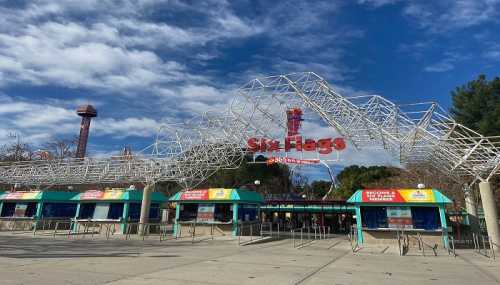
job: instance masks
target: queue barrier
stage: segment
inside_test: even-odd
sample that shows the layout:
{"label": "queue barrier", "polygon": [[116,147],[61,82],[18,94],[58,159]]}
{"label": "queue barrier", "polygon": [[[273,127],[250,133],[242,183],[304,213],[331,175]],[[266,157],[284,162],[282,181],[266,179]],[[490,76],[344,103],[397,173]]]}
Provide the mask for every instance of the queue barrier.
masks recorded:
{"label": "queue barrier", "polygon": [[[179,221],[178,224],[175,236],[175,239],[183,238],[183,228],[187,226],[187,231],[188,235],[185,237],[191,238],[191,242],[194,243],[196,242],[196,237],[205,237],[204,241],[208,238],[213,240],[215,235],[223,235],[227,234],[218,227],[221,225],[232,225],[232,222],[207,223],[192,221]],[[207,234],[205,230],[201,235],[197,235],[197,226],[203,227],[204,230],[208,227],[210,232]]]}
{"label": "queue barrier", "polygon": [[488,258],[495,260],[496,258],[495,251],[495,247],[499,246],[493,242],[492,238],[486,235],[479,234],[475,233],[472,234],[472,235],[474,247],[474,251],[479,254]]}
{"label": "queue barrier", "polygon": [[[150,222],[146,223],[134,222],[129,222],[126,224],[125,235],[125,239],[127,240],[131,239],[132,234],[136,233],[140,237],[144,240],[154,235],[154,234],[158,234],[159,241],[169,240],[168,235],[173,232],[173,225],[166,222]],[[143,229],[143,233],[138,233],[142,225]]]}

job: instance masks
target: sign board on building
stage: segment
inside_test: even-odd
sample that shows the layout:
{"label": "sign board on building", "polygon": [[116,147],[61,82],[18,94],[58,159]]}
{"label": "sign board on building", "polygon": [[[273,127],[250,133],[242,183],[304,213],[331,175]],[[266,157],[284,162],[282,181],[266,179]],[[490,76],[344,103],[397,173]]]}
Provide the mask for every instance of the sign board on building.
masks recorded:
{"label": "sign board on building", "polygon": [[191,201],[198,200],[231,200],[231,196],[233,189],[217,188],[211,188],[209,189],[205,189],[191,190],[183,192],[180,197],[181,200],[193,200]]}
{"label": "sign board on building", "polygon": [[213,204],[199,204],[198,209],[197,218],[197,222],[213,222],[214,220],[215,205]]}
{"label": "sign board on building", "polygon": [[411,211],[411,209],[412,208],[403,206],[401,207],[388,206],[386,209],[388,226],[389,228],[412,229],[413,227]]}
{"label": "sign board on building", "polygon": [[362,202],[375,203],[431,203],[435,202],[434,192],[430,189],[369,189],[362,192]]}
{"label": "sign board on building", "polygon": [[27,208],[28,205],[24,203],[17,203],[15,209],[14,213],[14,217],[24,217],[26,212]]}

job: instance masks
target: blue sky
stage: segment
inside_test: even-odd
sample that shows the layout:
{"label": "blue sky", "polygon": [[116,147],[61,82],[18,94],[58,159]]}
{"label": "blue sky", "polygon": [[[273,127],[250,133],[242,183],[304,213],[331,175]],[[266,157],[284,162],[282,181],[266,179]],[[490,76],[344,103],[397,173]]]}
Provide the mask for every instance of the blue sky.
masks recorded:
{"label": "blue sky", "polygon": [[[0,144],[8,142],[8,133],[19,133],[26,142],[36,145],[55,137],[71,137],[78,133],[79,120],[74,111],[78,104],[91,103],[97,107],[99,115],[92,127],[89,149],[90,155],[108,155],[128,144],[137,150],[151,143],[158,126],[163,120],[179,120],[209,109],[223,109],[237,87],[257,76],[306,71],[313,71],[325,78],[340,92],[346,95],[379,94],[395,102],[438,101],[446,110],[450,105],[450,91],[482,73],[492,78],[500,69],[500,0],[470,0],[415,1],[407,0],[269,1],[179,1],[146,0],[124,1],[90,0],[66,1],[0,1]],[[375,163],[387,161],[385,157],[359,154],[355,163]]]}

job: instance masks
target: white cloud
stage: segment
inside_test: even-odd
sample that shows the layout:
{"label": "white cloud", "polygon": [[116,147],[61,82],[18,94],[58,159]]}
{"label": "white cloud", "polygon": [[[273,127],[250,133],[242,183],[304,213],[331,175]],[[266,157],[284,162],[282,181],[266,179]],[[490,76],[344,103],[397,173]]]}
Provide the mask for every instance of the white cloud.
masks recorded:
{"label": "white cloud", "polygon": [[95,131],[97,136],[105,136],[110,135],[116,138],[134,137],[140,137],[153,138],[159,127],[160,123],[153,119],[144,117],[139,118],[132,117],[121,120],[119,120],[112,118],[108,118],[96,119],[94,124],[93,131]]}
{"label": "white cloud", "polygon": [[387,5],[399,3],[404,3],[403,11],[403,15],[416,22],[418,26],[432,33],[443,33],[453,30],[466,28],[479,25],[488,22],[492,22],[496,21],[499,14],[500,4],[500,0],[452,0],[430,1],[417,1],[387,0],[358,0],[358,4],[363,4],[370,5],[377,8]]}
{"label": "white cloud", "polygon": [[445,32],[450,30],[466,28],[493,21],[496,21],[496,17],[499,15],[500,1],[496,0],[447,0],[449,1],[431,2],[434,4],[425,4],[415,1],[408,4],[404,9],[404,14],[417,21],[419,26],[432,32]]}
{"label": "white cloud", "polygon": [[371,5],[375,7],[380,7],[389,4],[393,4],[402,0],[358,0],[359,5],[360,4],[364,4]]}
{"label": "white cloud", "polygon": [[495,61],[500,61],[500,44],[491,44],[493,45],[489,45],[489,46],[485,52],[483,53],[483,57],[485,57],[487,59]]}
{"label": "white cloud", "polygon": [[[55,137],[71,137],[78,135],[79,129],[80,119],[73,108],[66,107],[66,105],[71,105],[76,102],[86,102],[81,99],[71,101],[70,103],[56,100],[48,104],[45,102],[28,102],[21,98],[15,98],[4,95],[0,95],[0,120],[2,123],[0,126],[0,144],[4,143],[8,138],[8,134],[18,134],[24,141],[37,146],[44,144],[49,139]],[[92,136],[99,137],[111,137],[121,139],[131,137],[146,137],[152,139],[160,124],[159,122],[153,119],[145,117],[131,117],[123,119],[118,119],[103,117],[94,118],[91,128]]]}
{"label": "white cloud", "polygon": [[427,72],[444,72],[449,71],[454,69],[454,65],[452,63],[445,61],[440,61],[442,62],[438,62],[425,67],[424,70]]}

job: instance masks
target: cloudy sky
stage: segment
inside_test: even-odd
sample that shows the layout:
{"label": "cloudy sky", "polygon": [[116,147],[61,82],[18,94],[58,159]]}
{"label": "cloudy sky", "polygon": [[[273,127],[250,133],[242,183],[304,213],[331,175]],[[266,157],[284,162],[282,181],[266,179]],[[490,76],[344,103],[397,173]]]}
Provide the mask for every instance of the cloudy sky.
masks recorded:
{"label": "cloudy sky", "polygon": [[[234,89],[257,76],[306,71],[314,71],[329,81],[333,86],[346,95],[365,93],[379,94],[399,103],[409,103],[417,101],[438,101],[445,109],[450,107],[450,91],[481,73],[490,77],[499,73],[500,65],[500,0],[444,0],[438,1],[386,0],[290,1],[191,1],[149,0],[122,1],[104,0],[50,1],[18,1],[0,0],[0,144],[9,141],[9,134],[18,133],[27,141],[35,145],[54,137],[71,137],[78,133],[79,120],[74,111],[77,105],[91,103],[97,107],[100,115],[92,126],[90,154],[109,154],[127,145],[139,150],[151,143],[159,123],[164,120],[186,118],[208,109],[221,109],[228,102]],[[358,154],[360,159],[375,159],[370,155]]]}

